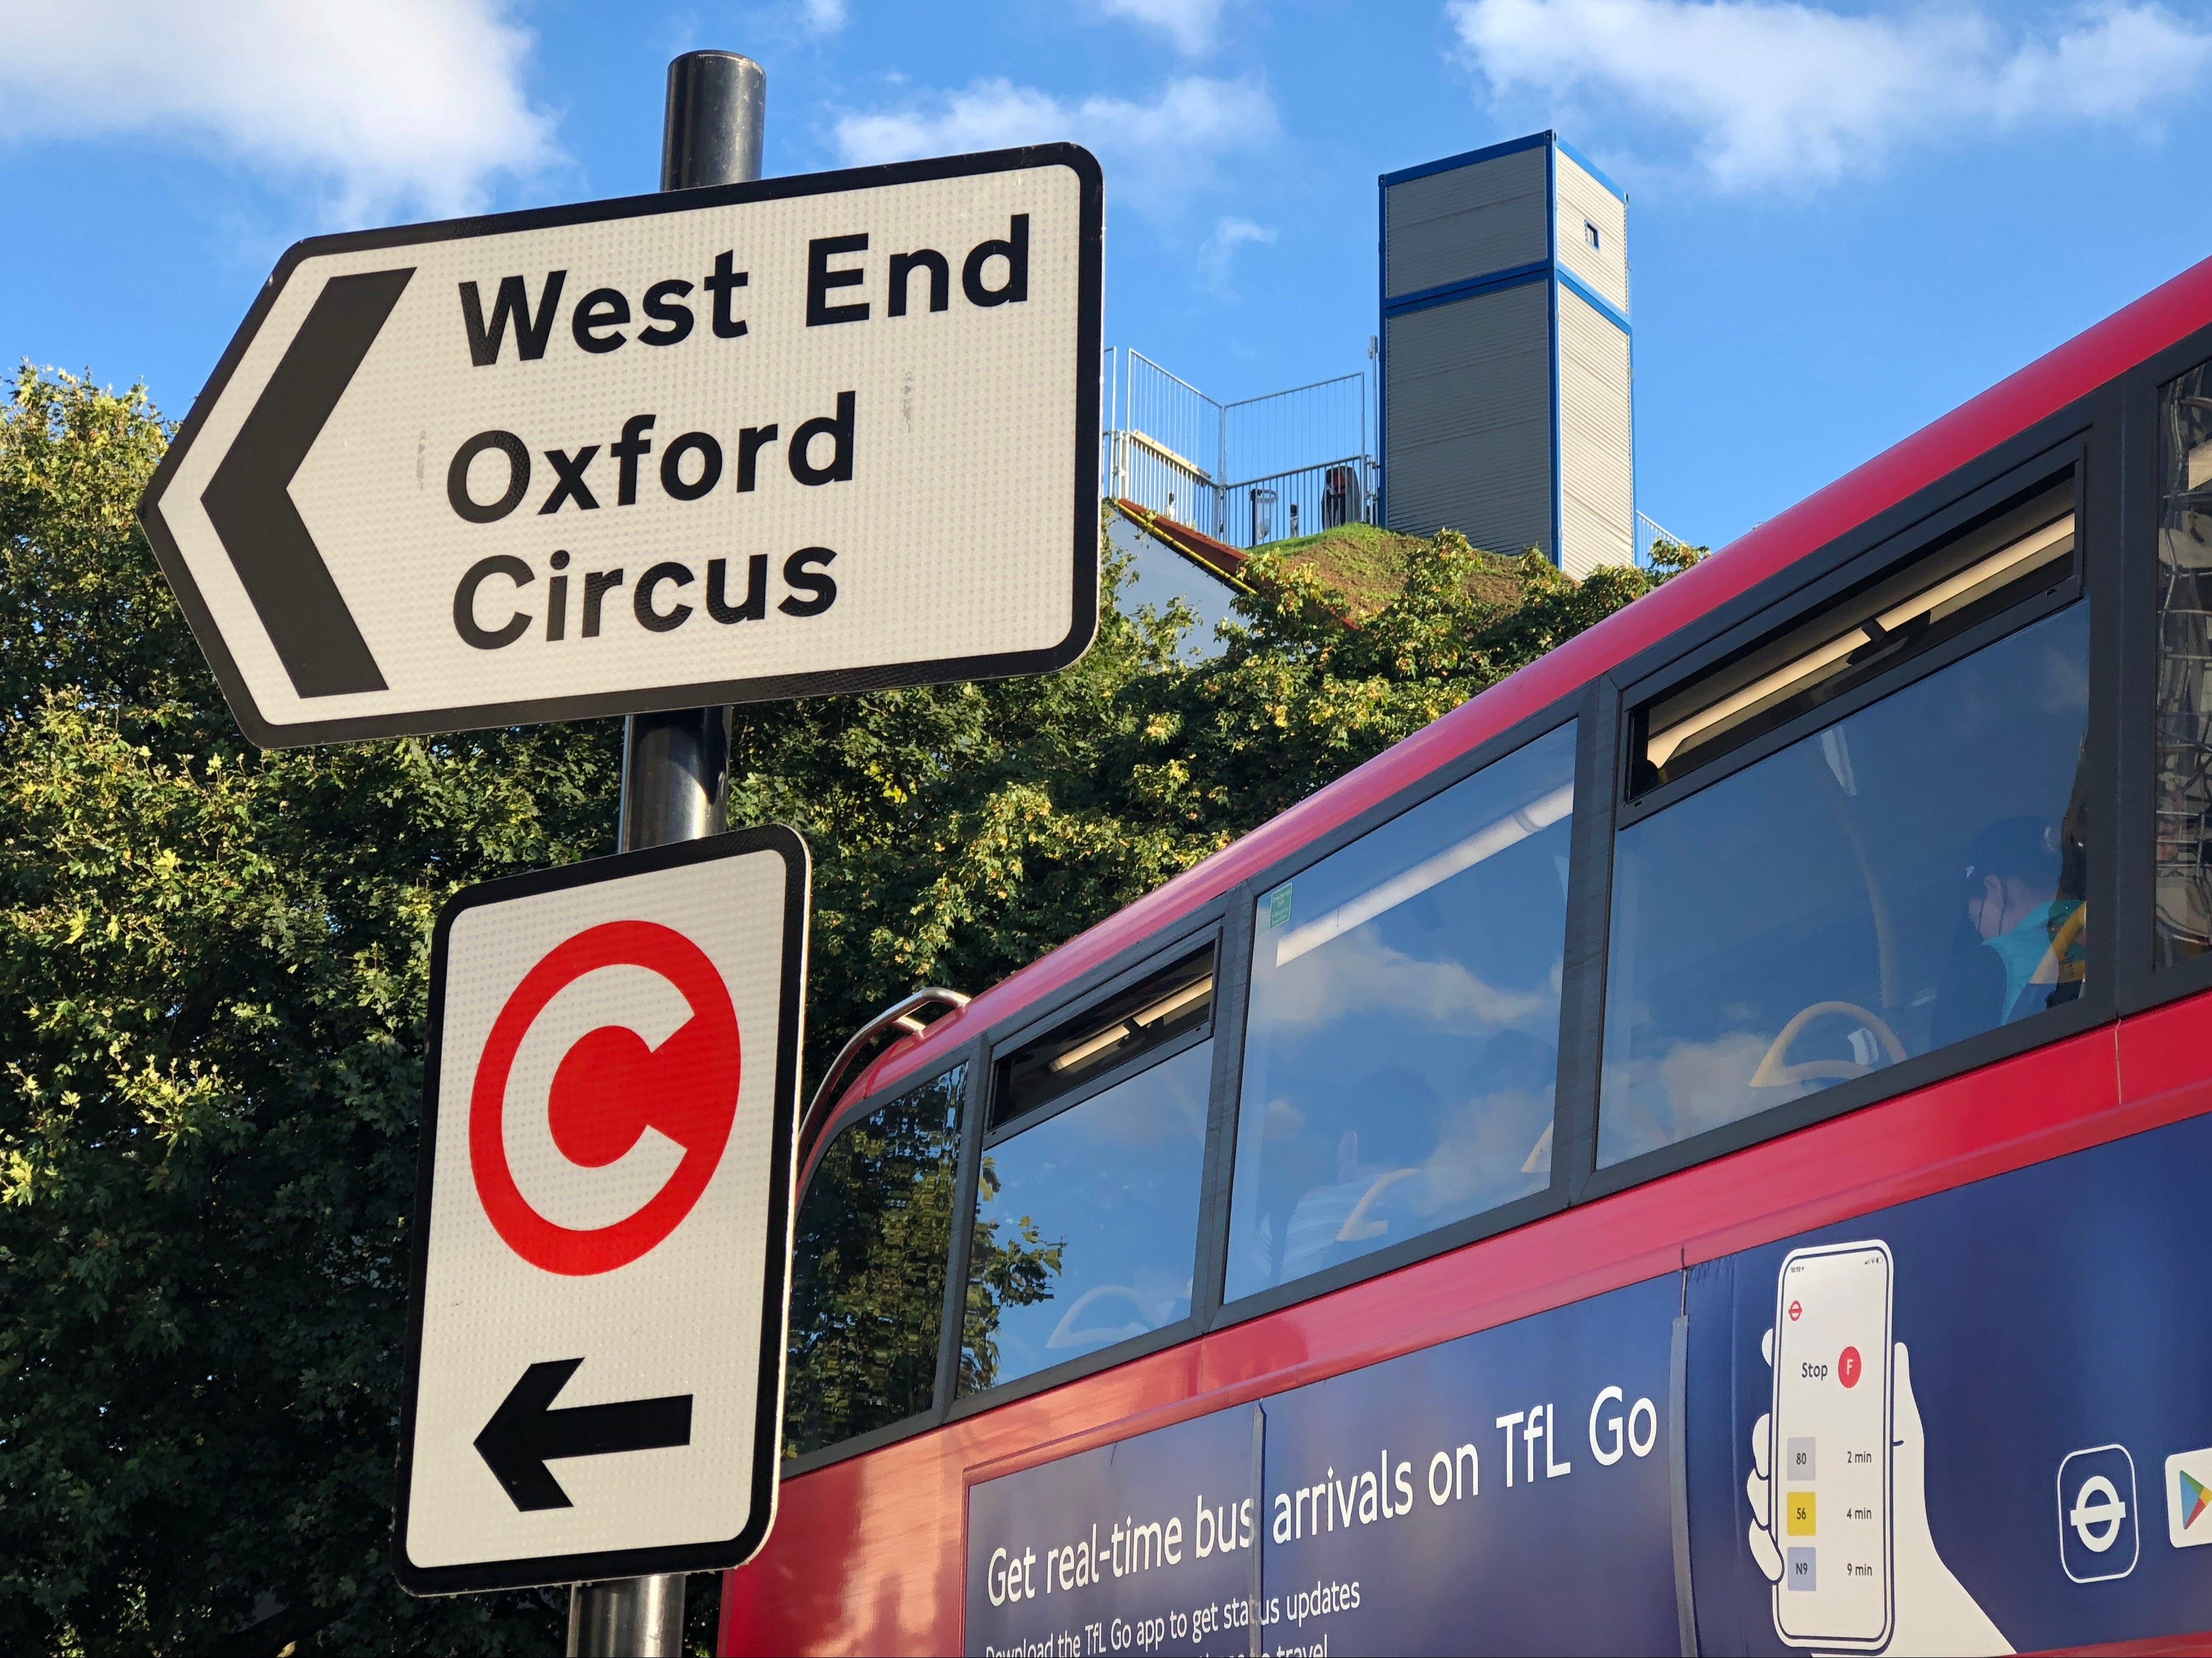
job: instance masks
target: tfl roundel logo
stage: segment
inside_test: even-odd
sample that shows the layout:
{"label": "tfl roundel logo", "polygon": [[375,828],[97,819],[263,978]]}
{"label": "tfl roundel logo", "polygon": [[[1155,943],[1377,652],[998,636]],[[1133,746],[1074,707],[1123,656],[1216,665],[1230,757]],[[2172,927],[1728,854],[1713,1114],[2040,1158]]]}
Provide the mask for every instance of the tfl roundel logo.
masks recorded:
{"label": "tfl roundel logo", "polygon": [[[580,1277],[610,1271],[639,1259],[673,1233],[704,1192],[725,1152],[738,1103],[742,1060],[737,1018],[721,976],[708,955],[682,933],[656,923],[625,919],[592,926],[565,940],[532,966],[499,1010],[477,1066],[470,1105],[469,1147],[474,1184],[485,1214],[503,1240],[521,1258],[548,1272]],[[640,1032],[656,1024],[667,1027],[658,1042]],[[632,1203],[641,1181],[650,1194]]]}

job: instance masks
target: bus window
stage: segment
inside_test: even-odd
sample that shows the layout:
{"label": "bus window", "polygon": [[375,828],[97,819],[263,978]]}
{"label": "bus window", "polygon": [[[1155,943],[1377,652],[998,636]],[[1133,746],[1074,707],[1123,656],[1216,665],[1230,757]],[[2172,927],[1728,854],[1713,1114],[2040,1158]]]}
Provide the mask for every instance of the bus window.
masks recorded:
{"label": "bus window", "polygon": [[1421,803],[1261,897],[1256,906],[1225,1293],[1232,1300],[1395,1244],[1548,1186],[1575,747],[1571,722]]}
{"label": "bus window", "polygon": [[1003,1063],[992,1137],[985,1142],[970,1245],[958,1390],[963,1395],[1032,1374],[1184,1320],[1189,1314],[1212,1064],[1212,952],[1209,947]]}
{"label": "bus window", "polygon": [[1818,614],[1727,661],[1638,712],[1642,749],[1630,781],[1632,796],[1644,795],[1801,718],[1816,706],[1844,695],[2073,575],[2073,489],[2069,477],[1987,522],[1825,607]]}
{"label": "bus window", "polygon": [[2212,364],[2200,366],[2160,388],[2161,448],[2157,630],[2155,949],[2159,966],[2191,959],[2212,948]]}
{"label": "bus window", "polygon": [[827,1149],[804,1196],[795,1223],[785,1425],[785,1455],[793,1457],[899,1421],[933,1405],[959,1143],[964,1066],[915,1088],[842,1131]]}
{"label": "bus window", "polygon": [[[2088,607],[2076,601],[1827,723],[1804,717],[1805,735],[1622,827],[1616,838],[1597,1161],[1607,1167],[2075,998],[2084,984],[2087,872],[2081,832],[2088,671]],[[2049,548],[2057,526],[2072,551],[2070,484],[1983,527],[1969,570],[1999,566],[2021,546]],[[1950,558],[1935,557],[1924,570],[1941,592]],[[1886,635],[1859,649],[1881,652]]]}
{"label": "bus window", "polygon": [[1121,1070],[1145,1054],[1162,1050],[1207,1023],[1212,1008],[1213,954],[1211,944],[1111,998],[1047,1039],[1025,1045],[1006,1062],[1002,1082],[996,1093],[989,1123],[994,1131]]}

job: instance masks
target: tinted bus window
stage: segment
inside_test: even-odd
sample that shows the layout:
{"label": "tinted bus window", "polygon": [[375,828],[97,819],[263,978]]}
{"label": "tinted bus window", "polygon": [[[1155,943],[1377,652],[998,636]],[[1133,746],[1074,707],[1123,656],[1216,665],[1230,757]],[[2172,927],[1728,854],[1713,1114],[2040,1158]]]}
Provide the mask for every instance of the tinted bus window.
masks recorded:
{"label": "tinted bus window", "polygon": [[1348,1260],[1545,1188],[1549,1179],[1575,741],[1570,723],[1430,799],[1261,898],[1256,908],[1225,1295],[1231,1300]]}
{"label": "tinted bus window", "polygon": [[1620,830],[1616,846],[1598,1161],[1608,1166],[2078,997],[2084,971],[2086,865],[2080,836],[2089,648],[2087,605],[2075,604],[1923,678]]}
{"label": "tinted bus window", "polygon": [[998,1140],[984,1151],[970,1251],[959,1389],[963,1393],[1003,1383],[1182,1320],[1189,1312],[1212,1046],[1210,1038]]}
{"label": "tinted bus window", "polygon": [[2155,947],[2160,965],[2190,959],[2212,945],[2212,365],[2201,366],[2161,388],[2160,407],[2161,439],[2157,644]]}
{"label": "tinted bus window", "polygon": [[785,1426],[785,1454],[797,1455],[905,1418],[933,1405],[958,1152],[964,1066],[915,1089],[843,1130],[826,1149],[801,1203],[795,1228]]}

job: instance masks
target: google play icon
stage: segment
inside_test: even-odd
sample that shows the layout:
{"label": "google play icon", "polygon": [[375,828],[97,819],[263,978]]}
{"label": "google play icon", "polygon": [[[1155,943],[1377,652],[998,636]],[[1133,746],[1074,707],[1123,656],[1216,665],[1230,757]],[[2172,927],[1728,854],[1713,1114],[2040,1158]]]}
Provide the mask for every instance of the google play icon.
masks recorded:
{"label": "google play icon", "polygon": [[2212,1448],[2177,1454],[2166,1459],[2165,1478],[2169,1537],[2172,1547],[2182,1548],[2212,1544]]}

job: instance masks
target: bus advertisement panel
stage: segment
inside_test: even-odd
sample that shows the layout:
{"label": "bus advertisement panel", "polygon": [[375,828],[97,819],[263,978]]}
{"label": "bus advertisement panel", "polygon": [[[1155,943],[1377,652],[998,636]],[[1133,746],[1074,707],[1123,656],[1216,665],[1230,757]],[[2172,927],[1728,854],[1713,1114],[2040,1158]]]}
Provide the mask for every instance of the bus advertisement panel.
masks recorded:
{"label": "bus advertisement panel", "polygon": [[[2212,1472],[2212,1262],[2192,1236],[2212,1159],[2212,1120],[2200,1117],[1739,1253],[1231,1410],[975,1484],[969,1494],[965,1625],[970,1654],[1250,1653],[1253,1607],[1267,1654],[1680,1651],[1685,1589],[1698,1652],[1994,1653],[2145,1638],[2211,1624]],[[1686,1339],[1669,1376],[1677,1319]]]}

